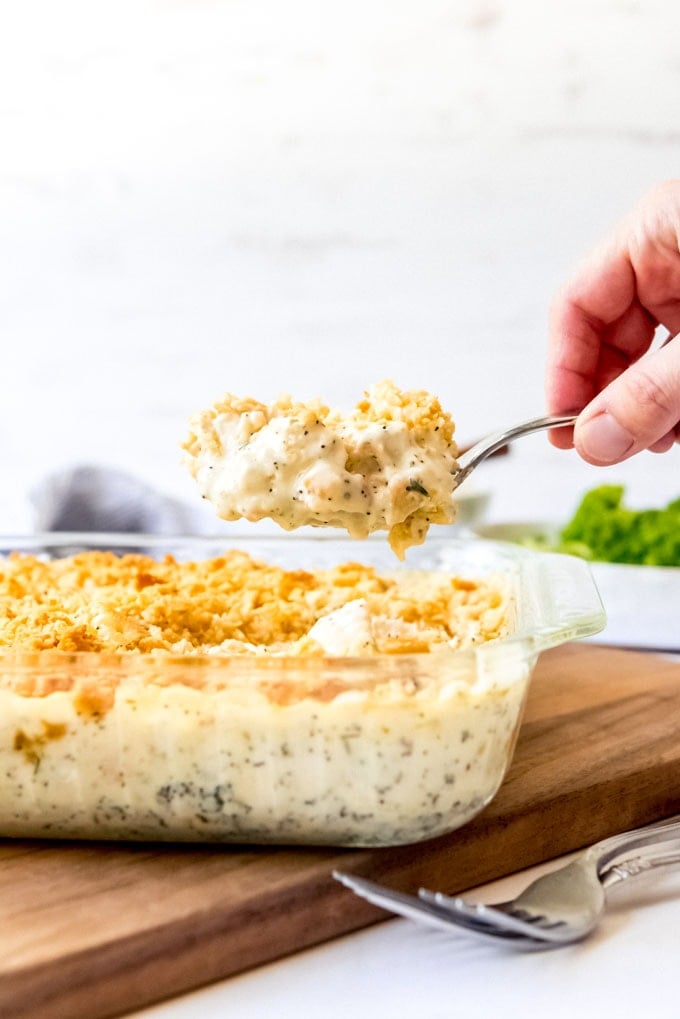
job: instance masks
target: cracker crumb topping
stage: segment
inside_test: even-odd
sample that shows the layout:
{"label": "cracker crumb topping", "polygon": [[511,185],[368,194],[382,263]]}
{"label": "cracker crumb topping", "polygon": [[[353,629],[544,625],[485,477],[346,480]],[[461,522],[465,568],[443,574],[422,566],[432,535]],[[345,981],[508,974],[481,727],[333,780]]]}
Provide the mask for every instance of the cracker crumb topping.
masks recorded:
{"label": "cracker crumb topping", "polygon": [[0,564],[0,647],[16,649],[140,653],[278,655],[406,654],[465,647],[503,635],[508,627],[508,598],[501,581],[460,579],[443,573],[404,570],[381,574],[373,567],[351,562],[323,570],[286,569],[257,560],[244,551],[231,549],[222,556],[201,561],[181,562],[168,555],[159,561],[145,555],[92,551],[50,561],[14,552]]}

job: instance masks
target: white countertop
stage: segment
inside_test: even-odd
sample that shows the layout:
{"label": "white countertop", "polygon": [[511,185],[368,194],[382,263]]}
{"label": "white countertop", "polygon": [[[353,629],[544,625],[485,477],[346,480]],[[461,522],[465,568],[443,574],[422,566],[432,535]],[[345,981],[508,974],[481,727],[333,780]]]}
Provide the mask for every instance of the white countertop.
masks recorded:
{"label": "white countertop", "polygon": [[[398,1017],[402,1019],[450,1019],[455,1016],[483,1019],[500,1014],[508,1019],[547,1015],[560,1019],[572,1019],[576,1016],[627,1019],[651,1014],[660,1019],[678,1019],[677,929],[680,922],[680,870],[673,874],[638,879],[610,892],[609,908],[599,928],[587,941],[556,950],[523,954],[494,946],[454,930],[451,935],[402,919],[395,919],[157,1007],[134,1013],[134,1019],[217,1019],[227,1016],[252,1019],[274,1016],[280,1019],[320,1016],[329,1019]],[[548,868],[542,867],[488,885],[474,893],[491,902],[517,893],[528,880]]]}
{"label": "white countertop", "polygon": [[[680,5],[664,0],[556,0],[437,0],[417,8],[408,0],[351,0],[335,7],[310,1],[124,0],[115,4],[26,0],[3,13],[0,41],[0,335],[0,460],[4,475],[0,533],[31,531],[30,488],[53,469],[87,462],[120,468],[185,501],[197,496],[178,458],[188,416],[227,390],[268,400],[283,390],[345,406],[381,377],[436,392],[456,419],[461,444],[541,412],[546,323],[552,293],[572,264],[654,181],[679,174]],[[580,947],[521,959],[396,920],[144,1013],[150,1019],[224,1016],[468,1016],[679,1015],[676,952],[680,907],[677,885],[610,914],[598,935]],[[605,480],[625,483],[633,505],[654,504],[680,495],[680,448],[603,472],[533,436],[480,470],[474,482],[491,493],[487,520],[562,519],[586,489]]]}

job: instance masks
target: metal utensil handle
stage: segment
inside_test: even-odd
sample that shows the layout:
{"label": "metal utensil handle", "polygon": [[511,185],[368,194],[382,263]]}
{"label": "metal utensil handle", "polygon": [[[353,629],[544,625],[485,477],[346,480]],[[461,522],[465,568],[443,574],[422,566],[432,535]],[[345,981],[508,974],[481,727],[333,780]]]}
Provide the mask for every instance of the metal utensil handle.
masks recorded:
{"label": "metal utensil handle", "polygon": [[621,856],[646,847],[672,842],[680,841],[680,817],[670,819],[666,822],[652,826],[623,832],[600,841],[585,852],[597,861],[598,874],[603,874],[612,862],[618,860]]}
{"label": "metal utensil handle", "polygon": [[555,427],[563,427],[574,424],[576,420],[576,415],[552,415],[531,420],[491,435],[481,440],[464,453],[459,459],[459,470],[455,476],[459,485],[476,466],[494,452],[514,439],[539,431]]}
{"label": "metal utensil handle", "polygon": [[607,889],[628,879],[657,870],[674,869],[680,866],[680,840],[674,850],[670,850],[668,844],[655,847],[647,852],[633,857],[615,862],[600,877],[602,886]]}

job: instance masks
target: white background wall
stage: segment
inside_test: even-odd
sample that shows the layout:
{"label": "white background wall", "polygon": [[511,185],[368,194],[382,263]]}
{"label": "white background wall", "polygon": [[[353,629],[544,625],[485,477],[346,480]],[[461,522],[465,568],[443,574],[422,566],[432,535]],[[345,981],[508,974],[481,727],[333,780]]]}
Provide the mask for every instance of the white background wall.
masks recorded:
{"label": "white background wall", "polygon": [[[30,529],[25,492],[54,468],[85,462],[116,465],[185,500],[197,497],[178,460],[188,415],[228,390],[270,400],[283,390],[350,406],[367,385],[384,377],[437,392],[457,420],[460,443],[542,411],[546,320],[552,292],[576,260],[656,180],[680,174],[680,5],[673,0],[349,0],[339,5],[300,0],[201,0],[98,2],[28,0],[0,4],[0,457],[3,468],[0,531]],[[680,495],[679,449],[662,457],[645,455],[618,469],[595,470],[536,436],[478,474],[478,484],[494,488],[491,519],[554,515],[596,482],[621,479],[637,503]]]}

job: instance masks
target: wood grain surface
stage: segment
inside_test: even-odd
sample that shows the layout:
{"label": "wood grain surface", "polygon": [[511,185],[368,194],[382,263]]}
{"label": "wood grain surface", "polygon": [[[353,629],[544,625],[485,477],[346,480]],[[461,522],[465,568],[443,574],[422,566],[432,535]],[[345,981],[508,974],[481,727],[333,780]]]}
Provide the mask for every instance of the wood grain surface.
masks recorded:
{"label": "wood grain surface", "polygon": [[570,851],[612,833],[680,812],[680,665],[660,657],[575,643],[544,654],[538,663],[512,768],[496,798],[478,818],[458,832],[420,845],[380,850],[342,850],[134,845],[0,841],[0,1017],[10,1019],[99,1019],[119,1015],[378,921],[388,915],[353,896],[330,877],[334,867],[363,874],[410,891],[424,883],[453,893]]}

